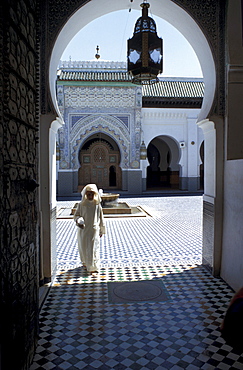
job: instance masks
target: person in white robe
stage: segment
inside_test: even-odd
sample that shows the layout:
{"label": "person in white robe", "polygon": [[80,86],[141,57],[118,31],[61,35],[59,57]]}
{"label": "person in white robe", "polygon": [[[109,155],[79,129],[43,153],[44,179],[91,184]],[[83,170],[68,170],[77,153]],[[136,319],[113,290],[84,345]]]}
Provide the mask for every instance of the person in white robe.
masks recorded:
{"label": "person in white robe", "polygon": [[78,228],[77,233],[78,247],[81,261],[84,267],[91,273],[95,273],[99,271],[100,261],[100,242],[99,238],[106,232],[101,204],[101,198],[96,185],[94,184],[87,184],[81,192],[82,198],[81,202],[78,204],[77,209],[74,215],[74,220]]}

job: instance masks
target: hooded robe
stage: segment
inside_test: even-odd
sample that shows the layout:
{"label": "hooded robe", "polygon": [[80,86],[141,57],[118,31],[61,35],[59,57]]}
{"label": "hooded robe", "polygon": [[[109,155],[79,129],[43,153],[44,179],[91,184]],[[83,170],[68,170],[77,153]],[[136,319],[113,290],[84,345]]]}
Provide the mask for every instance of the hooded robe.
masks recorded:
{"label": "hooded robe", "polygon": [[[104,219],[101,204],[101,198],[98,191],[96,184],[90,184],[85,186],[81,193],[82,195],[82,199],[78,206],[76,211],[74,215],[74,219],[77,224],[84,225],[84,228],[77,227],[77,234],[78,246],[80,257],[82,264],[87,267],[87,271],[92,272],[99,270],[100,258],[100,236],[105,234],[105,230]],[[92,201],[88,200],[86,196],[86,191],[91,191],[95,193]]]}

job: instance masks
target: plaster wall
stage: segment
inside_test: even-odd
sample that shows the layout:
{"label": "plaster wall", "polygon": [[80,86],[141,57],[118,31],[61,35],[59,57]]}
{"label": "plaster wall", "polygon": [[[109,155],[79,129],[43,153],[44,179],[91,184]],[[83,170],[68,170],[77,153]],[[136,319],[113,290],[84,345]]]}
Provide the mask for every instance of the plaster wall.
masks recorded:
{"label": "plaster wall", "polygon": [[243,285],[243,227],[242,229],[243,221],[243,160],[234,160],[225,162],[225,168],[224,205],[223,232],[223,241],[221,273],[221,277],[235,290],[240,289]]}
{"label": "plaster wall", "polygon": [[229,4],[227,16],[227,50],[228,56],[227,63],[227,110],[225,139],[226,149],[224,167],[224,192],[223,215],[221,276],[233,289],[237,290],[243,286],[243,230],[242,226],[243,222],[243,162],[242,137],[243,131],[242,120],[243,108],[242,104],[243,84],[243,57],[242,34],[242,1],[236,0]]}
{"label": "plaster wall", "polygon": [[[200,110],[198,109],[172,109],[150,108],[143,108],[142,113],[143,118],[142,121],[142,127],[144,135],[144,139],[146,146],[156,137],[160,137],[167,143],[171,150],[172,159],[171,164],[172,170],[178,170],[178,165],[180,165],[180,176],[186,178],[196,178],[201,175],[199,174],[201,161],[200,156],[200,147],[204,137],[201,128],[196,124]],[[184,143],[184,147],[180,149],[180,143]]]}
{"label": "plaster wall", "polygon": [[[144,134],[144,138],[146,146],[154,137],[160,135],[167,135],[174,138],[175,140],[179,142],[187,140],[187,128],[188,122],[190,119],[190,125],[189,130],[197,130],[197,126],[196,124],[200,110],[201,109],[181,109],[177,108],[173,109],[163,108],[143,108],[142,113],[143,118],[142,123]],[[195,123],[194,128],[192,123]]]}

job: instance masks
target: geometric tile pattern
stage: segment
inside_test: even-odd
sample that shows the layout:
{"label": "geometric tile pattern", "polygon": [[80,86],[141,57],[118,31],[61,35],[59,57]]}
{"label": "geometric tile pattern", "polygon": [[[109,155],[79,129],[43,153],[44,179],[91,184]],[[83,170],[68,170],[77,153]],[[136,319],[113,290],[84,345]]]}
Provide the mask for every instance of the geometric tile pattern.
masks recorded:
{"label": "geometric tile pattern", "polygon": [[[60,269],[40,312],[40,336],[34,362],[29,370],[52,369],[96,369],[107,370],[168,369],[172,370],[187,369],[203,369],[208,370],[223,369],[243,369],[243,354],[234,350],[226,344],[220,333],[219,328],[233,292],[222,279],[213,277],[202,265],[196,263],[152,264],[133,263],[117,266],[115,261],[113,266],[104,265],[96,276],[88,275],[81,265],[67,269],[68,265],[74,255],[73,248],[75,244],[68,231],[63,246],[65,252],[57,252],[60,259]],[[130,282],[160,280],[169,295],[169,300],[154,302],[113,303],[109,301],[108,283],[113,282]],[[176,220],[176,207],[181,199],[161,198],[162,204],[157,200],[156,205],[149,203],[153,214],[152,218],[159,229],[162,215],[167,219],[174,220],[188,235],[188,241],[192,242],[192,234],[199,241],[198,230],[190,231],[190,227],[196,223],[197,215],[192,220],[189,209],[182,210],[181,220]],[[129,224],[129,238],[123,237],[126,230],[122,221],[108,221],[108,230],[112,227],[117,231],[117,240],[133,241],[135,247],[141,250],[137,230],[137,222]],[[152,242],[150,231],[146,225],[148,238],[146,244],[152,244],[150,252],[153,256],[153,249],[157,244]],[[172,229],[172,243],[180,245],[177,250],[183,253],[181,240],[177,240]],[[57,221],[66,225],[59,228],[59,232],[69,227],[74,221]],[[107,239],[103,246],[108,245],[108,250],[111,254],[110,261],[117,259],[110,250],[111,242]],[[169,235],[167,235],[162,245],[169,245]],[[166,206],[171,201],[171,216]],[[197,203],[199,197],[192,197]],[[139,251],[135,257],[139,261]],[[102,259],[106,257],[103,250]],[[197,250],[201,250],[200,242]],[[116,245],[114,250],[120,249]]]}
{"label": "geometric tile pattern", "polygon": [[[202,196],[197,196],[193,197],[170,197],[132,198],[123,200],[131,206],[136,206],[140,205],[151,217],[138,217],[106,218],[107,232],[101,239],[100,257],[102,267],[146,266],[155,265],[194,264],[201,264],[202,260],[201,254],[202,248]],[[76,224],[70,220],[59,220],[57,224],[57,239],[58,267],[67,269],[80,266],[80,261],[77,248],[76,233]],[[62,202],[60,206],[72,207],[75,202]]]}

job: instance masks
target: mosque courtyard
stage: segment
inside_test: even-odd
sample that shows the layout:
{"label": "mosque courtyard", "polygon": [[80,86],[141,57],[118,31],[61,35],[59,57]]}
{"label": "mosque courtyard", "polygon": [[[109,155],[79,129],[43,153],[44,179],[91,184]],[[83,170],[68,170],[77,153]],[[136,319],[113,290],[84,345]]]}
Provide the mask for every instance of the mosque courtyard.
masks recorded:
{"label": "mosque courtyard", "polygon": [[75,202],[71,201],[59,201],[57,217],[57,273],[48,295],[41,308],[39,340],[37,350],[31,370],[42,369],[103,369],[132,370],[161,369],[243,369],[243,354],[236,351],[226,344],[220,333],[219,328],[233,292],[223,280],[212,276],[202,265],[202,196],[150,196],[135,198],[122,198],[131,206],[140,206],[143,214],[118,217],[105,217],[107,234],[101,238],[100,249],[101,268],[97,276],[90,275],[83,268],[79,259],[76,236],[76,226],[70,216],[70,210]]}

